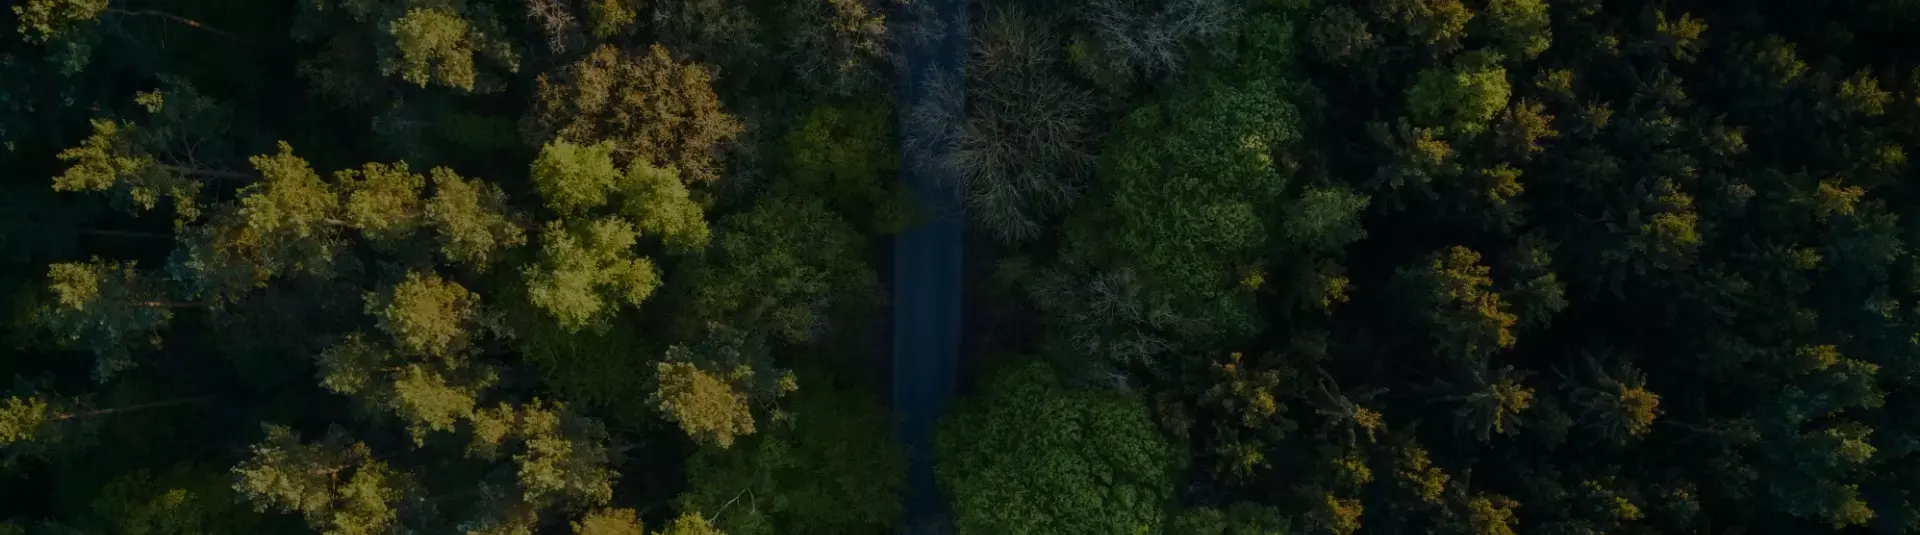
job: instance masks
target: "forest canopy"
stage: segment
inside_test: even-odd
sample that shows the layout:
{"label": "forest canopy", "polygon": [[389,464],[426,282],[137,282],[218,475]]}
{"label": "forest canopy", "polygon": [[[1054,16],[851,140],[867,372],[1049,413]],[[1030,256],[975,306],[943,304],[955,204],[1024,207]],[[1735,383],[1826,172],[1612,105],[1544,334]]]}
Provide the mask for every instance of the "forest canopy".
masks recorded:
{"label": "forest canopy", "polygon": [[[1920,5],[1910,1],[1334,0],[18,0],[0,13],[0,340],[0,535],[375,534],[1283,534],[1920,533],[1920,424],[1920,335],[1920,192],[1908,149],[1920,146]],[[895,338],[929,330],[895,324],[894,306],[932,293],[900,284],[903,244],[932,221],[962,225],[957,318],[957,394],[936,423],[897,405]]]}

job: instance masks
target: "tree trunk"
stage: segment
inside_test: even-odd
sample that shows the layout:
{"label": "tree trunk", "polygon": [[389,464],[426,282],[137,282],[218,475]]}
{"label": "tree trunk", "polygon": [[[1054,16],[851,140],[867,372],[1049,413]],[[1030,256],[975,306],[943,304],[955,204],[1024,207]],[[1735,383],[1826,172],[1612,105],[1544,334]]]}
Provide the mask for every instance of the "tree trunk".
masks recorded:
{"label": "tree trunk", "polygon": [[135,303],[135,305],[142,308],[188,309],[199,309],[208,307],[207,303],[172,301],[143,301]]}
{"label": "tree trunk", "polygon": [[175,237],[169,234],[153,232],[134,231],[99,229],[82,229],[78,232],[84,235],[105,236],[150,239],[166,239],[170,240]]}
{"label": "tree trunk", "polygon": [[171,407],[213,400],[215,396],[207,395],[201,396],[146,403],[114,408],[93,410],[79,413],[62,415],[50,420],[59,421],[81,418],[88,418],[126,412],[133,412],[145,410]]}
{"label": "tree trunk", "polygon": [[128,16],[143,16],[158,17],[191,27],[226,37],[237,41],[246,42],[247,40],[229,32],[224,31],[194,20],[157,10],[148,9],[130,10],[115,8],[110,8],[106,11],[111,13]]}
{"label": "tree trunk", "polygon": [[257,181],[260,177],[256,174],[239,172],[222,171],[165,164],[156,164],[159,168],[187,175],[249,182]]}

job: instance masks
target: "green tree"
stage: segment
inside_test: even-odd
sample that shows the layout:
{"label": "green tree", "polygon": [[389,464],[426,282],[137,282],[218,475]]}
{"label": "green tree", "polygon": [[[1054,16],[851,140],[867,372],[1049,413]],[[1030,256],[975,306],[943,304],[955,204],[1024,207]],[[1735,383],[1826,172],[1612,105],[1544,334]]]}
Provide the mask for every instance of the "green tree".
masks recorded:
{"label": "green tree", "polygon": [[1409,116],[1417,126],[1441,128],[1450,134],[1461,135],[1478,134],[1506,106],[1511,93],[1506,70],[1498,65],[1501,56],[1491,53],[1471,53],[1457,56],[1449,67],[1434,67],[1421,71],[1406,92],[1406,104]]}
{"label": "green tree", "polygon": [[864,312],[865,307],[879,300],[877,277],[866,263],[867,241],[852,225],[827,209],[825,203],[815,197],[787,195],[759,200],[750,211],[726,217],[719,225],[716,248],[690,269],[688,276],[692,293],[692,311],[698,320],[744,326],[794,342],[807,342],[829,330],[844,314]]}
{"label": "green tree", "polygon": [[411,240],[425,223],[425,205],[422,193],[425,186],[425,178],[411,172],[405,162],[391,164],[367,163],[358,170],[349,169],[337,171],[333,181],[344,191],[343,218],[348,225],[360,231],[366,239],[388,250],[397,252],[401,246]]}
{"label": "green tree", "polygon": [[785,413],[774,404],[781,398],[798,389],[797,380],[790,371],[774,368],[764,343],[744,331],[717,325],[712,327],[705,340],[693,347],[678,345],[670,347],[657,367],[657,406],[667,419],[675,422],[696,442],[726,449],[732,446],[736,438],[754,434],[757,430],[755,412],[766,410],[775,421],[785,419]]}
{"label": "green tree", "polygon": [[1197,535],[1286,535],[1293,532],[1291,522],[1272,507],[1246,502],[1237,502],[1223,509],[1206,507],[1184,510],[1173,522],[1167,532]]}
{"label": "green tree", "polygon": [[689,490],[678,499],[686,509],[717,511],[716,527],[733,535],[765,533],[850,533],[888,531],[900,515],[899,495],[906,471],[904,451],[892,439],[892,422],[880,401],[861,391],[833,384],[821,374],[810,374],[806,380],[808,386],[785,399],[791,418],[783,425],[775,425],[730,448],[701,448],[689,461]]}
{"label": "green tree", "polygon": [[301,514],[311,529],[330,535],[353,535],[383,533],[396,527],[398,510],[406,500],[415,499],[412,475],[389,468],[387,463],[375,460],[365,444],[352,439],[340,428],[333,428],[318,442],[305,442],[293,431],[283,426],[264,424],[265,438],[250,447],[250,456],[233,470],[235,491],[252,503],[257,512],[274,511]]}
{"label": "green tree", "polygon": [[125,535],[242,535],[262,531],[262,517],[239,505],[229,480],[221,470],[194,464],[179,464],[162,471],[137,470],[115,478],[96,494],[90,505],[91,512],[110,533]]}
{"label": "green tree", "polygon": [[899,160],[894,132],[894,118],[885,100],[873,99],[860,104],[839,105],[823,104],[814,106],[785,140],[792,170],[788,188],[823,196],[832,208],[871,229],[882,232],[897,232],[905,228],[912,201],[895,176]]}
{"label": "green tree", "polygon": [[546,202],[547,206],[556,212],[569,215],[604,205],[620,174],[612,159],[613,143],[605,142],[584,146],[561,139],[546,144],[532,164],[531,177],[535,189]]}
{"label": "green tree", "polygon": [[486,271],[491,262],[497,259],[500,251],[524,244],[526,237],[518,216],[509,206],[504,191],[497,185],[482,181],[466,179],[445,168],[436,168],[430,173],[435,192],[426,204],[425,213],[429,227],[434,229],[440,252],[449,260],[479,271]]}
{"label": "green tree", "polygon": [[156,276],[139,271],[134,262],[112,262],[96,258],[87,263],[59,263],[49,266],[48,285],[54,301],[36,313],[37,322],[56,334],[61,345],[88,350],[95,356],[93,375],[97,381],[104,382],[136,365],[133,358],[135,350],[156,347],[160,344],[158,333],[168,325],[175,309],[197,307],[192,303],[170,301]]}
{"label": "green tree", "polygon": [[1156,431],[1140,399],[1110,392],[1069,390],[1046,364],[1026,362],[995,375],[974,398],[963,402],[943,420],[935,438],[935,473],[952,504],[958,533],[1048,532],[1053,533],[1134,533],[1158,531],[1168,524],[1165,512],[1181,462],[1181,453]]}
{"label": "green tree", "polygon": [[[407,0],[383,3],[350,1],[340,2],[312,1],[300,3],[292,31],[293,40],[310,42],[328,38],[329,54],[304,62],[300,71],[318,90],[346,102],[355,102],[356,90],[341,90],[365,85],[366,71],[376,69],[380,76],[394,77],[418,87],[438,86],[469,93],[492,93],[505,89],[505,74],[518,72],[522,54],[507,35],[506,28],[487,4],[463,0],[441,1]],[[347,46],[346,39],[363,40]]]}
{"label": "green tree", "polygon": [[1416,309],[1431,333],[1438,356],[1449,359],[1473,358],[1511,347],[1516,339],[1511,329],[1518,320],[1500,294],[1495,291],[1490,268],[1480,263],[1480,255],[1471,249],[1456,246],[1429,256],[1424,265],[1417,269],[1402,268],[1395,277],[1420,301]]}
{"label": "green tree", "polygon": [[1071,252],[1105,260],[1104,265],[1136,265],[1148,279],[1183,296],[1213,297],[1226,293],[1246,270],[1254,265],[1273,234],[1260,215],[1276,207],[1291,175],[1275,163],[1275,153],[1299,137],[1296,111],[1279,97],[1278,89],[1256,82],[1238,88],[1210,78],[1188,83],[1162,103],[1142,107],[1127,115],[1104,149],[1100,175],[1087,209],[1068,223],[1067,245]]}
{"label": "green tree", "polygon": [[45,458],[57,453],[78,451],[89,443],[111,415],[181,406],[207,401],[207,397],[173,399],[105,408],[97,407],[89,396],[65,397],[27,389],[0,400],[0,446],[5,448],[5,460],[10,464],[22,458]]}
{"label": "green tree", "polygon": [[646,300],[660,284],[660,276],[650,259],[637,256],[633,249],[639,234],[631,224],[617,218],[605,217],[571,228],[557,221],[549,223],[541,236],[542,246],[538,263],[523,267],[529,298],[533,304],[549,313],[563,326],[571,330],[603,324],[616,307],[622,304],[637,306]]}
{"label": "green tree", "polygon": [[598,509],[590,511],[580,519],[571,523],[573,535],[646,535],[642,528],[636,513],[633,509],[618,508],[614,509]]}
{"label": "green tree", "polygon": [[1488,3],[1478,20],[1484,25],[1484,29],[1475,31],[1492,37],[1503,44],[1502,52],[1508,57],[1523,60],[1531,60],[1549,48],[1552,40],[1547,3],[1539,0],[1494,0]]}

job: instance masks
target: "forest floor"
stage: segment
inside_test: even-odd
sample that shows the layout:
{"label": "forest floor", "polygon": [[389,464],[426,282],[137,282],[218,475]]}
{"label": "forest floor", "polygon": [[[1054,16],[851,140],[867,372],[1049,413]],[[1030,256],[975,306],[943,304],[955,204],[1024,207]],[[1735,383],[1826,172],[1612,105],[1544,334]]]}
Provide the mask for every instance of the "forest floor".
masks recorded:
{"label": "forest floor", "polygon": [[[900,177],[915,194],[926,217],[899,235],[894,246],[893,311],[893,407],[899,436],[909,451],[909,475],[902,526],[917,532],[943,524],[944,510],[932,476],[932,431],[954,390],[961,332],[962,224],[950,183],[926,171],[917,159],[938,156],[906,149],[904,136]],[[903,38],[901,71],[896,78],[897,109],[908,110],[925,98],[924,80],[936,73],[961,78],[963,41],[961,33],[964,4],[957,0],[931,0],[935,15],[948,30],[938,39],[921,42]]]}

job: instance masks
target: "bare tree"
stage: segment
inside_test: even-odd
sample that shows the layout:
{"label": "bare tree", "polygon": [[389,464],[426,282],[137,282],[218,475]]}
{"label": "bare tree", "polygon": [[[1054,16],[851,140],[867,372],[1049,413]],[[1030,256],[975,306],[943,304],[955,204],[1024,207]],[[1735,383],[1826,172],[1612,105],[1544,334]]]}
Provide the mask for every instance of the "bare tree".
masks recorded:
{"label": "bare tree", "polygon": [[528,18],[547,36],[547,45],[551,52],[558,54],[566,52],[571,44],[579,35],[579,24],[568,4],[568,0],[526,0]]}
{"label": "bare tree", "polygon": [[1186,43],[1220,34],[1233,22],[1239,11],[1231,0],[1093,0],[1086,9],[1086,20],[1094,29],[1115,71],[1153,76],[1161,76],[1179,71],[1186,54]]}
{"label": "bare tree", "polygon": [[1060,75],[1058,33],[1048,31],[1048,25],[1015,8],[994,11],[970,36],[964,78],[937,71],[927,78],[924,100],[909,111],[908,148],[920,152],[922,169],[955,181],[962,202],[975,223],[1007,242],[1019,241],[1036,235],[1045,219],[1071,205],[1093,163],[1088,122],[1094,110],[1089,93]]}

